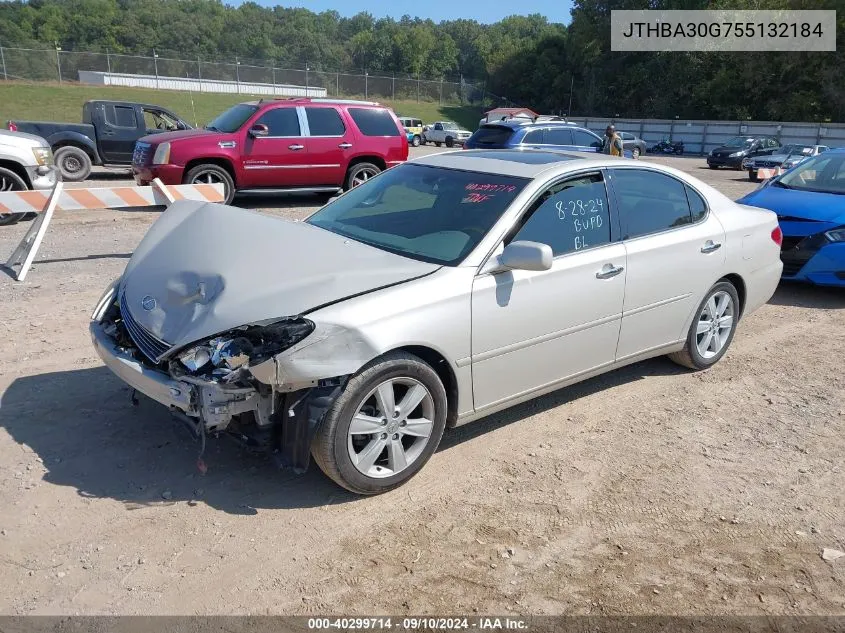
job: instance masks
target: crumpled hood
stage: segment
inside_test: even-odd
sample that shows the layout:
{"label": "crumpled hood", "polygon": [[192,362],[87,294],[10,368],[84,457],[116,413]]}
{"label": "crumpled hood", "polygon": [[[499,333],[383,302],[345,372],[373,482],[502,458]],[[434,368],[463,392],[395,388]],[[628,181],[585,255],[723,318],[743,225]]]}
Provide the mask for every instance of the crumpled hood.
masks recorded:
{"label": "crumpled hood", "polygon": [[742,204],[764,208],[774,211],[779,217],[796,218],[819,222],[829,222],[845,224],[845,195],[807,191],[792,190],[772,185],[768,185],[749,194],[737,201]]}
{"label": "crumpled hood", "polygon": [[324,304],[426,275],[440,267],[395,255],[313,226],[224,205],[191,201],[177,201],[168,208],[150,229],[133,254],[122,277],[119,293],[125,293],[126,305],[135,321],[157,337],[171,345],[182,346],[246,324],[297,315]]}

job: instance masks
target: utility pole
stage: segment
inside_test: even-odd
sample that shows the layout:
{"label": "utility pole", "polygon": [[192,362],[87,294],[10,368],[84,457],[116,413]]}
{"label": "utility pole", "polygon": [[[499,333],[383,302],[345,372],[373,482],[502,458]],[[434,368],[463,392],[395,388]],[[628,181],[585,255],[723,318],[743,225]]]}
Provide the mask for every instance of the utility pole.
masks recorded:
{"label": "utility pole", "polygon": [[8,80],[8,76],[7,75],[5,58],[2,46],[0,46],[0,60],[2,60],[2,64],[3,70],[4,80]]}
{"label": "utility pole", "polygon": [[199,55],[197,59],[198,67],[198,76],[199,88],[199,92],[202,92],[202,84],[201,65],[201,61]]}
{"label": "utility pole", "polygon": [[106,51],[107,63],[107,71],[109,75],[111,74],[110,57],[109,49],[107,47]]}
{"label": "utility pole", "polygon": [[56,44],[55,46],[56,52],[57,66],[58,76],[58,80],[60,84],[62,83],[62,79],[60,61],[60,55],[61,47]]}
{"label": "utility pole", "polygon": [[366,71],[364,72],[365,80],[365,99],[369,98],[368,97],[368,72]]}
{"label": "utility pole", "polygon": [[392,76],[392,95],[391,99],[395,101],[395,71],[393,71]]}
{"label": "utility pole", "polygon": [[239,95],[241,91],[240,89],[240,85],[239,72],[240,62],[236,56],[236,76],[237,92]]}
{"label": "utility pole", "polygon": [[154,48],[153,50],[154,67],[156,82],[156,89],[159,89],[159,77],[158,73],[157,62],[158,56]]}
{"label": "utility pole", "polygon": [[306,61],[305,68],[305,83],[306,91],[305,95],[306,97],[310,96],[309,93],[309,67],[307,62]]}
{"label": "utility pole", "polygon": [[571,80],[569,100],[569,104],[567,114],[567,118],[572,117],[572,103],[574,84],[574,75],[572,75]]}

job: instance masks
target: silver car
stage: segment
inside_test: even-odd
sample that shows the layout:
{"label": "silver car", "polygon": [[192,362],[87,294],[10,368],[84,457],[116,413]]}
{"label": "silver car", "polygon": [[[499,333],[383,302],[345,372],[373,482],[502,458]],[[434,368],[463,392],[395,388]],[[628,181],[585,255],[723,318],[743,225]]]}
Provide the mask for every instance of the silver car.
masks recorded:
{"label": "silver car", "polygon": [[616,158],[534,151],[482,150],[432,155],[391,169],[335,199],[301,223],[222,205],[178,201],[165,211],[139,245],[124,272],[97,303],[90,329],[96,350],[107,366],[131,387],[162,403],[200,435],[226,433],[273,452],[282,464],[303,470],[312,457],[329,477],[352,492],[371,495],[395,488],[421,470],[447,429],[624,365],[663,354],[692,369],[706,369],[718,361],[730,346],[739,320],[772,296],[781,274],[780,231],[773,212],[739,205],[697,179],[675,169]]}

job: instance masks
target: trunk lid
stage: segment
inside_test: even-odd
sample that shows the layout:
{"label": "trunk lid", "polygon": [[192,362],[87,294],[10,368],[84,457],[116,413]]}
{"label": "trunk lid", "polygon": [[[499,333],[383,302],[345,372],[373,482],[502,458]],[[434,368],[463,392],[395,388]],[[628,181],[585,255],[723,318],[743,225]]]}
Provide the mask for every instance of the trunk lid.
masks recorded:
{"label": "trunk lid", "polygon": [[325,304],[420,277],[436,271],[439,266],[395,255],[307,224],[264,215],[253,211],[209,203],[178,201],[169,207],[142,240],[126,267],[119,290],[122,304],[134,322],[148,333],[172,346],[179,347],[246,324],[296,315]]}

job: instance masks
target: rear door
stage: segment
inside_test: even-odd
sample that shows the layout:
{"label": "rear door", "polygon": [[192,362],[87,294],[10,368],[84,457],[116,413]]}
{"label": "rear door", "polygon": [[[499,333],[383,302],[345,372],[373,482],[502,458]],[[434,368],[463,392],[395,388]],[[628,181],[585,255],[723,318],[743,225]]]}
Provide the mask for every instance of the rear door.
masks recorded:
{"label": "rear door", "polygon": [[572,129],[562,126],[555,126],[546,129],[544,133],[544,144],[547,149],[562,150],[574,150]]}
{"label": "rear door", "polygon": [[725,231],[715,215],[709,212],[703,197],[680,180],[656,170],[640,168],[617,168],[610,171],[610,185],[619,214],[622,236],[627,256],[627,275],[621,332],[617,352],[617,360],[622,360],[675,343],[686,335],[687,321],[702,299],[706,291],[718,280],[725,262]]}
{"label": "rear door", "polygon": [[[308,177],[307,139],[303,131],[300,116],[304,117],[299,108],[288,105],[279,105],[266,110],[255,119],[244,126],[245,134],[241,159],[244,177],[242,187],[283,188],[302,186]],[[256,124],[266,125],[269,131],[267,136],[252,137],[247,130]]]}
{"label": "rear door", "polygon": [[311,105],[303,107],[307,129],[307,162],[309,167],[302,172],[303,183],[318,186],[342,186],[350,154],[354,148],[354,135],[345,122],[339,109],[331,105]]}
{"label": "rear door", "polygon": [[136,106],[106,103],[101,106],[102,110],[102,122],[96,120],[95,127],[99,151],[104,162],[115,164],[127,164],[131,163],[136,140],[141,136],[142,121],[139,121],[140,111]]}

